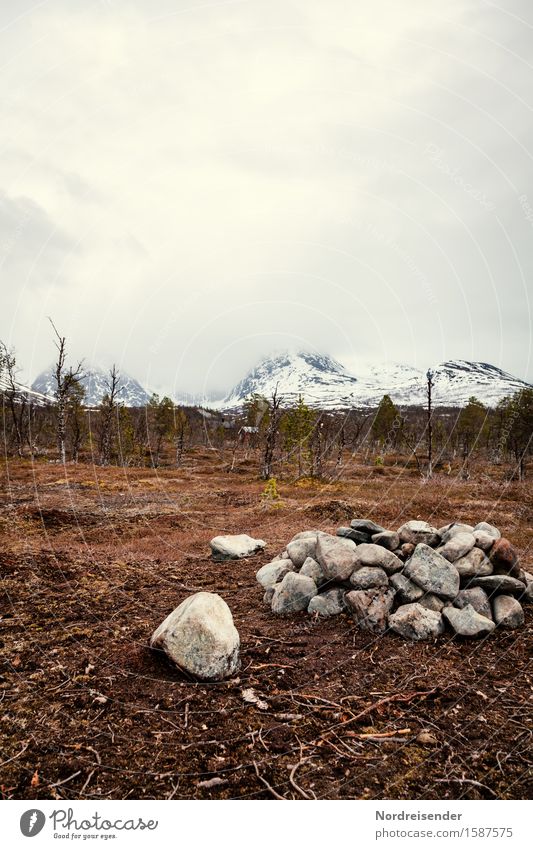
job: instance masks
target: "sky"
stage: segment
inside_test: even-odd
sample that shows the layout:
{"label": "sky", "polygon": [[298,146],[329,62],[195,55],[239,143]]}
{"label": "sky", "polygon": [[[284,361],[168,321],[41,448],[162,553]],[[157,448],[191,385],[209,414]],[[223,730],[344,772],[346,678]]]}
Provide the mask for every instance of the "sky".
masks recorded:
{"label": "sky", "polygon": [[423,369],[452,358],[489,362],[532,382],[533,166],[533,5],[527,0],[401,0],[197,0],[1,0],[0,15],[0,339],[14,349],[27,382],[52,362],[55,352],[49,316],[67,340],[71,359],[108,366],[112,361],[149,388],[169,393],[223,394],[263,356],[285,349],[306,349],[332,355],[356,374],[361,362],[399,361]]}

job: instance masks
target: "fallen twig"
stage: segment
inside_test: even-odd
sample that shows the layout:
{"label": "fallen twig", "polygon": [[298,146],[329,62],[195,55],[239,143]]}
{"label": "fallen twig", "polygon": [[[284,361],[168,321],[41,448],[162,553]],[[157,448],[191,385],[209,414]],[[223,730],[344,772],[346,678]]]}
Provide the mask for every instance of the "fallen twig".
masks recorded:
{"label": "fallen twig", "polygon": [[491,788],[484,784],[476,780],[464,778],[452,777],[450,778],[434,779],[435,782],[440,783],[452,783],[467,784],[475,786],[488,792],[494,799],[499,799],[499,797]]}
{"label": "fallen twig", "polygon": [[254,760],[253,764],[257,777],[261,782],[269,791],[276,799],[286,801],[286,797],[283,796],[278,793],[259,772],[259,770],[256,762]]}

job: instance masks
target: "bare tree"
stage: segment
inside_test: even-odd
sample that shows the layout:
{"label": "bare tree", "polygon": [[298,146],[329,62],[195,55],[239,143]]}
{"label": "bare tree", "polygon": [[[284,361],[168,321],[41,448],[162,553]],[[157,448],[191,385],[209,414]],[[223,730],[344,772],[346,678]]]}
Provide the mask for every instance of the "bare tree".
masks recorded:
{"label": "bare tree", "polygon": [[277,390],[277,385],[271,399],[269,407],[269,417],[265,435],[265,446],[263,456],[261,475],[264,480],[269,480],[272,476],[272,468],[275,449],[282,415],[281,406],[281,399],[278,395]]}
{"label": "bare tree", "polygon": [[434,387],[433,372],[429,369],[426,376],[427,378],[427,433],[428,455],[428,466],[427,475],[428,479],[432,478],[433,472],[433,440],[432,417],[432,391]]}
{"label": "bare tree", "polygon": [[66,367],[67,350],[66,345],[66,337],[60,335],[51,318],[48,318],[56,336],[55,344],[58,351],[57,359],[54,368],[56,409],[56,434],[59,456],[62,463],[66,464],[66,432],[67,404],[71,390],[78,384],[83,375],[81,360],[75,369]]}
{"label": "bare tree", "polygon": [[27,398],[25,394],[19,390],[16,378],[17,371],[15,354],[13,350],[9,350],[3,342],[0,345],[0,373],[4,372],[4,378],[5,384],[4,393],[11,415],[13,430],[17,453],[19,457],[23,457],[23,448],[25,439],[26,425],[26,416]]}
{"label": "bare tree", "polygon": [[101,420],[100,425],[100,459],[101,465],[106,466],[110,464],[114,418],[117,406],[117,399],[118,395],[121,390],[120,381],[120,375],[114,363],[109,372],[109,376],[106,382],[107,391],[102,400],[100,407]]}

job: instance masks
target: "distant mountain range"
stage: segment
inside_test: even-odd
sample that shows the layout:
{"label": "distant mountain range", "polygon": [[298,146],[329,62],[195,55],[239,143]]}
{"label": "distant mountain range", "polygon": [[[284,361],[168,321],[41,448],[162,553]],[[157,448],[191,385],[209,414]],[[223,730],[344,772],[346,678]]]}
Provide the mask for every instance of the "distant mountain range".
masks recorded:
{"label": "distant mountain range", "polygon": [[[399,406],[421,406],[426,404],[426,375],[424,371],[400,363],[361,363],[356,376],[332,357],[307,351],[279,353],[265,358],[247,374],[223,399],[216,399],[183,394],[175,398],[176,403],[202,406],[223,411],[237,411],[254,392],[270,399],[276,388],[285,405],[296,403],[300,395],[311,406],[329,410],[377,406],[385,393]],[[503,398],[531,385],[490,364],[460,360],[450,360],[432,368],[434,385],[433,395],[435,406],[464,406],[472,395],[491,408]],[[81,382],[86,390],[85,403],[89,406],[97,406],[107,391],[108,372],[97,366],[87,368]],[[126,406],[136,407],[145,406],[152,394],[127,373],[121,372],[119,400]],[[54,399],[53,367],[39,374],[30,388],[21,385],[19,389],[36,403]]]}
{"label": "distant mountain range", "polygon": [[[337,361],[328,356],[303,351],[282,353],[266,358],[252,370],[215,406],[223,410],[238,409],[254,393],[270,398],[277,387],[278,393],[287,404],[295,403],[301,395],[308,404],[324,409],[340,409],[354,407],[375,407],[387,393],[397,405],[418,406],[426,404],[426,373],[410,366],[394,363],[378,363],[362,364],[358,376],[351,374]],[[488,406],[495,406],[501,399],[531,385],[491,365],[484,363],[453,360],[441,364],[432,369],[434,385],[433,396],[435,404],[442,406],[463,406],[473,395]]]}
{"label": "distant mountain range", "polygon": [[[83,376],[80,381],[85,391],[84,403],[88,406],[97,406],[108,391],[109,372],[97,366],[84,369]],[[117,400],[125,406],[130,407],[142,407],[149,401],[151,396],[136,379],[124,372],[120,371],[119,389]],[[55,388],[54,369],[50,367],[39,375],[33,382],[31,389],[50,398],[54,397]]]}

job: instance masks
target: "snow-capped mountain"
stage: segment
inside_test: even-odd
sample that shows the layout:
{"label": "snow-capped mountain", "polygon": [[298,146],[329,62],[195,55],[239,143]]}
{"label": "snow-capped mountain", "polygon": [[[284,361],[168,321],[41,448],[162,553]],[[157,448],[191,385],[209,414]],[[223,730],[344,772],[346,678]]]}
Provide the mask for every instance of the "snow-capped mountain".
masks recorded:
{"label": "snow-capped mountain", "polygon": [[[16,380],[15,385],[15,396],[16,400],[21,400],[25,399],[33,404],[42,405],[48,402],[49,400],[45,395],[26,386]],[[0,373],[0,393],[5,392],[11,392],[12,386],[4,374]]]}
{"label": "snow-capped mountain", "polygon": [[[352,407],[375,407],[386,393],[400,406],[420,406],[426,403],[426,372],[398,363],[363,363],[358,370],[358,376],[349,373],[339,362],[328,356],[301,351],[293,353],[289,352],[268,357],[246,375],[228,394],[223,400],[212,406],[225,410],[238,409],[254,392],[269,399],[276,389],[286,405],[294,404],[300,396],[310,405],[324,409],[344,409]],[[489,364],[456,360],[443,363],[432,369],[434,385],[433,394],[434,403],[443,406],[461,406],[467,403],[470,397],[475,396],[487,406],[495,406],[501,399],[531,385]]]}
{"label": "snow-capped mountain", "polygon": [[[83,368],[83,375],[80,381],[85,391],[84,404],[88,406],[97,406],[108,392],[109,372],[97,366]],[[137,380],[124,372],[120,371],[119,390],[117,397],[118,402],[128,407],[142,407],[150,400],[150,395]],[[54,399],[55,383],[52,366],[39,375],[32,384],[32,390]]]}

